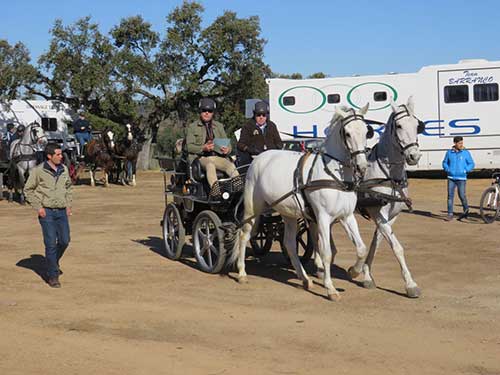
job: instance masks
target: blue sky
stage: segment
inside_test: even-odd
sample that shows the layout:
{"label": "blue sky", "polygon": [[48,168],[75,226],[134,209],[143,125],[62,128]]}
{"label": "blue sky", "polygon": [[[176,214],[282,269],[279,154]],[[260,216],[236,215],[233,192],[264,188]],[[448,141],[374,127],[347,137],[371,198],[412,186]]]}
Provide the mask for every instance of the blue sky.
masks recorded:
{"label": "blue sky", "polygon": [[[347,1],[249,0],[243,1],[207,0],[201,1],[205,8],[205,24],[210,23],[225,10],[235,11],[240,17],[258,15],[261,21],[262,35],[268,42],[265,48],[265,60],[275,72],[284,73],[300,72],[305,75],[320,71],[332,76],[342,76],[356,74],[382,74],[388,72],[415,72],[425,65],[455,63],[464,58],[484,58],[490,60],[500,60],[500,2],[492,0],[461,1],[391,1],[387,0],[369,1]],[[167,14],[183,1],[79,0],[29,0],[17,1],[7,0],[9,5],[2,5],[2,19],[0,23],[0,39],[6,39],[11,43],[21,41],[27,45],[35,59],[48,48],[50,38],[49,30],[56,18],[61,18],[66,25],[88,14],[99,24],[102,32],[107,32],[124,17],[140,14],[159,32],[165,29]]]}

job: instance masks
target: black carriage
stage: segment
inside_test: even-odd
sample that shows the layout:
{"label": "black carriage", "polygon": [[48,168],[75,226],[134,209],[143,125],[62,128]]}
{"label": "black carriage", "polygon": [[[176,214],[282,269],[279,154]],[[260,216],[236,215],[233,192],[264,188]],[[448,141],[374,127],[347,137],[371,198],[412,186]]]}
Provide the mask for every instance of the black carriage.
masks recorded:
{"label": "black carriage", "polygon": [[[226,263],[226,259],[234,244],[234,232],[241,220],[243,212],[244,175],[232,178],[228,177],[221,172],[217,172],[221,193],[220,198],[214,199],[209,196],[210,188],[198,158],[190,164],[186,154],[179,158],[158,158],[161,169],[164,175],[165,199],[165,210],[161,223],[166,254],[168,258],[176,260],[180,258],[186,241],[186,236],[191,235],[193,252],[200,269],[209,273],[218,273],[223,269]],[[254,256],[260,257],[266,255],[271,249],[272,245],[275,240],[279,241],[281,248],[287,259],[286,251],[283,245],[284,226],[281,217],[276,212],[270,212],[258,218],[259,225],[255,234],[250,242]],[[298,222],[299,228],[297,238],[297,247],[302,263],[308,262],[313,252],[312,239],[304,223]],[[243,165],[239,170],[246,170]]]}

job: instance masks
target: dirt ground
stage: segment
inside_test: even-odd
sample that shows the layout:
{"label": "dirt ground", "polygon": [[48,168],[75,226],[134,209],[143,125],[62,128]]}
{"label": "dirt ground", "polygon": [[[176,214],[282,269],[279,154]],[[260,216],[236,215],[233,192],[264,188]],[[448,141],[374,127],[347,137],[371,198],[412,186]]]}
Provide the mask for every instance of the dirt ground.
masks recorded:
{"label": "dirt ground", "polygon": [[[499,222],[486,226],[475,216],[466,222],[443,222],[446,182],[441,180],[411,179],[410,186],[416,211],[402,214],[394,229],[406,250],[407,263],[423,293],[420,299],[406,299],[398,264],[385,242],[375,258],[374,276],[379,289],[367,290],[347,280],[345,271],[355,260],[354,250],[340,227],[335,231],[339,250],[334,269],[334,282],[343,298],[337,303],[328,301],[319,280],[311,292],[304,291],[294,272],[288,269],[279,251],[272,253],[261,260],[248,259],[249,284],[239,285],[231,276],[209,275],[198,271],[192,257],[176,263],[163,257],[160,221],[164,209],[162,176],[158,171],[139,174],[137,188],[117,186],[92,188],[86,185],[75,186],[74,214],[71,219],[72,242],[62,261],[62,289],[51,289],[43,282],[44,263],[41,231],[33,209],[0,201],[0,374],[239,374],[500,374],[500,309]],[[490,185],[487,179],[475,179],[468,182],[468,197],[475,213],[483,189]],[[359,218],[363,237],[368,245],[373,229],[373,224]]]}

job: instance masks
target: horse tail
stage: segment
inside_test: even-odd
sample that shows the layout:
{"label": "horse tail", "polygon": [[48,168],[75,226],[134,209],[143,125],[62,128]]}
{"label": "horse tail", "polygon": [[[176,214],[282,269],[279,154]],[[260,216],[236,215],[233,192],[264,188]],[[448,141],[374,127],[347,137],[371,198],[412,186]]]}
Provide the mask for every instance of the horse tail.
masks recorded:
{"label": "horse tail", "polygon": [[234,243],[228,262],[229,265],[234,265],[238,260],[240,256],[245,257],[246,242],[248,241],[253,223],[255,222],[253,197],[254,187],[254,181],[251,181],[247,178],[244,192],[242,197],[244,205],[243,225],[240,224],[234,235]]}

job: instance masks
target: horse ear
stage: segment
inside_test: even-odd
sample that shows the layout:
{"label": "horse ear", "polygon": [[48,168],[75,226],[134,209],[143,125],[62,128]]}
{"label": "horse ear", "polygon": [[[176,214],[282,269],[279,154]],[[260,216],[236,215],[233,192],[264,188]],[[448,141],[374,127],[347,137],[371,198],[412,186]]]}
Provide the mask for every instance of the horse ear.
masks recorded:
{"label": "horse ear", "polygon": [[407,103],[407,107],[412,114],[414,114],[414,100],[413,96],[410,96],[408,99]]}
{"label": "horse ear", "polygon": [[337,106],[335,108],[335,113],[341,117],[344,118],[348,116],[348,113],[346,112],[342,109]]}
{"label": "horse ear", "polygon": [[359,114],[363,116],[368,112],[369,104],[369,102],[367,102],[367,104],[359,110]]}

